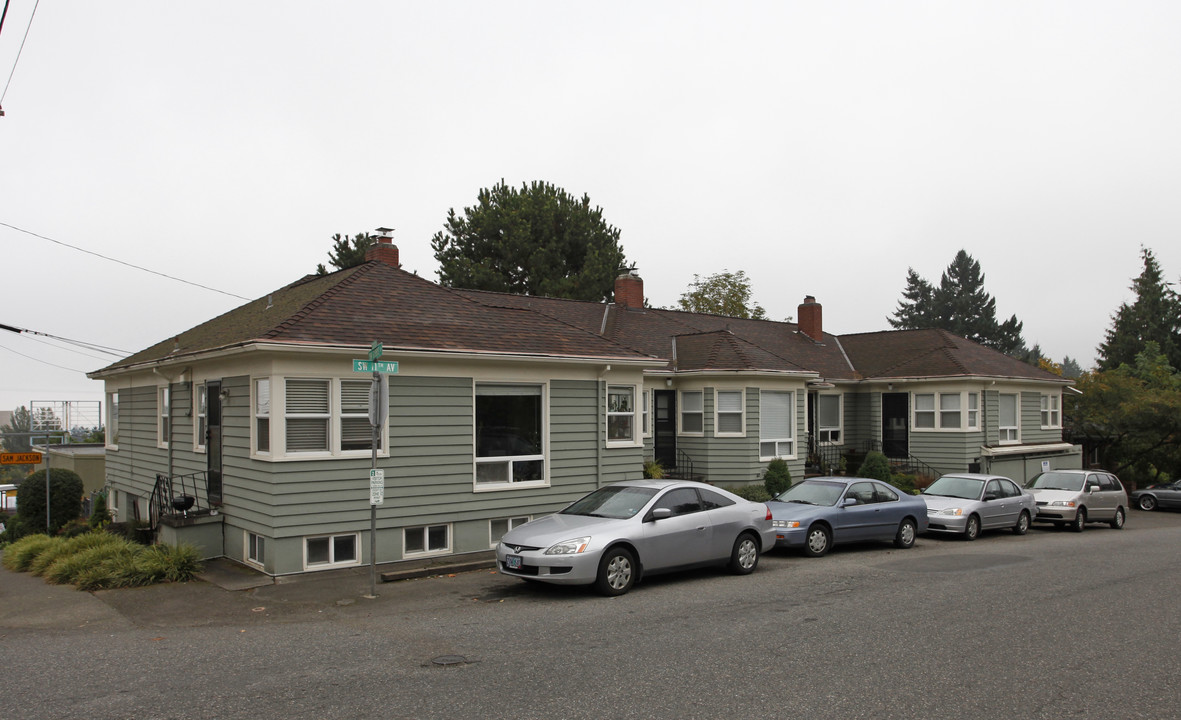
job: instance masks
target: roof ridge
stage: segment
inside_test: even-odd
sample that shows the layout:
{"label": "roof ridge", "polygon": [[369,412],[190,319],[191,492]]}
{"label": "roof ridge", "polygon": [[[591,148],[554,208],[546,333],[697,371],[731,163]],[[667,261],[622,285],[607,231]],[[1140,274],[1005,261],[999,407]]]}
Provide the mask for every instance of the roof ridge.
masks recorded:
{"label": "roof ridge", "polygon": [[274,338],[278,336],[285,330],[293,326],[342,290],[356,282],[358,277],[362,277],[370,272],[375,263],[365,263],[356,267],[355,271],[343,277],[337,282],[266,332],[261,335],[262,338]]}

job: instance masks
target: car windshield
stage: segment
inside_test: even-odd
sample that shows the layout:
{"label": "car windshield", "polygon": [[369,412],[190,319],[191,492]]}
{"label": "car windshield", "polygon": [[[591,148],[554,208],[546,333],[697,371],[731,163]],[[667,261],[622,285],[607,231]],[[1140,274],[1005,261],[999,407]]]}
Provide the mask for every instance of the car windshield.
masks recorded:
{"label": "car windshield", "polygon": [[1045,472],[1035,477],[1025,486],[1030,489],[1041,489],[1062,490],[1078,492],[1082,491],[1084,479],[1083,474],[1073,473]]}
{"label": "car windshield", "polygon": [[833,506],[840,498],[845,488],[845,483],[815,482],[804,482],[798,484],[776,497],[777,501],[824,506]]}
{"label": "car windshield", "polygon": [[637,514],[651,499],[657,492],[656,488],[620,486],[608,486],[596,490],[562,510],[558,514],[576,515],[622,519],[630,518]]}
{"label": "car windshield", "polygon": [[972,500],[979,499],[984,481],[980,479],[951,476],[945,476],[940,478],[923,490],[923,494],[928,495],[949,497]]}

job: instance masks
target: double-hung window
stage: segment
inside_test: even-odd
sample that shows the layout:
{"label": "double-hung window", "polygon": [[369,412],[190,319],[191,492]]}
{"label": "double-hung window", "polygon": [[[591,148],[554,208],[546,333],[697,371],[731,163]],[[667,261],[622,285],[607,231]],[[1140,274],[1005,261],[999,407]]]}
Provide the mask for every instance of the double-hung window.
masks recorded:
{"label": "double-hung window", "polygon": [[270,453],[270,417],[271,411],[270,378],[255,379],[254,388],[254,399],[253,408],[255,432],[255,452],[260,453]]}
{"label": "double-hung window", "polygon": [[164,386],[159,388],[158,393],[158,413],[159,417],[158,428],[158,446],[162,448],[167,448],[171,437],[170,398],[170,387]]}
{"label": "double-hung window", "polygon": [[325,379],[304,379],[288,378],[285,382],[285,408],[286,452],[291,453],[316,452],[326,452],[330,450],[329,442],[330,408],[329,381]]}
{"label": "double-hung window", "polygon": [[715,434],[719,436],[739,436],[743,434],[744,430],[743,391],[718,390],[716,394],[716,407]]}
{"label": "double-hung window", "polygon": [[841,442],[842,420],[842,396],[834,394],[822,394],[817,396],[817,421],[816,428],[818,441],[822,443],[837,443]]}
{"label": "double-hung window", "polygon": [[116,391],[107,393],[107,420],[104,438],[106,447],[117,449],[119,440],[119,393]]}
{"label": "double-hung window", "polygon": [[795,422],[794,403],[794,393],[782,391],[760,391],[760,459],[764,461],[777,458],[789,458],[794,456],[794,426]]}
{"label": "double-hung window", "polygon": [[966,427],[974,430],[979,427],[978,412],[978,395],[974,393],[967,393],[967,406],[965,410],[965,394],[958,392],[926,393],[914,395],[913,426],[916,430],[962,430]]}
{"label": "double-hung window", "polygon": [[[369,417],[369,395],[372,384],[372,380],[340,380],[340,451],[359,450],[373,450],[372,429]],[[381,450],[383,433],[379,431],[377,449]]]}
{"label": "double-hung window", "polygon": [[1061,427],[1060,404],[1060,396],[1056,395],[1041,394],[1040,398],[1041,408],[1040,406],[1041,426],[1044,429],[1051,429]]}
{"label": "double-hung window", "polygon": [[935,394],[914,394],[914,429],[932,429],[936,428]]}
{"label": "double-hung window", "polygon": [[207,427],[207,386],[203,383],[199,385],[195,385],[195,408],[194,449],[199,452],[205,450],[206,435]]}
{"label": "double-hung window", "polygon": [[703,405],[703,391],[683,391],[681,395],[680,412],[681,424],[681,434],[702,434],[704,430],[703,420],[704,416]]}
{"label": "double-hung window", "polygon": [[607,389],[607,438],[609,443],[627,444],[634,443],[635,439],[636,423],[635,387],[628,385],[609,385]]}
{"label": "double-hung window", "polygon": [[967,400],[968,405],[967,412],[967,428],[973,430],[977,430],[980,428],[979,417],[979,393],[967,393]]}
{"label": "double-hung window", "polygon": [[949,429],[958,429],[962,427],[961,411],[962,399],[960,393],[941,393],[939,396],[939,427]]}
{"label": "double-hung window", "polygon": [[650,423],[650,413],[649,409],[650,405],[651,395],[650,391],[645,390],[641,392],[642,404],[642,428],[643,436],[648,438],[652,433],[652,429]]}
{"label": "double-hung window", "polygon": [[543,389],[541,385],[523,384],[481,384],[475,387],[475,480],[477,487],[529,482],[534,483],[544,482],[544,436]]}
{"label": "double-hung window", "polygon": [[1019,443],[1019,396],[1015,394],[1000,394],[998,398],[998,423],[999,443]]}

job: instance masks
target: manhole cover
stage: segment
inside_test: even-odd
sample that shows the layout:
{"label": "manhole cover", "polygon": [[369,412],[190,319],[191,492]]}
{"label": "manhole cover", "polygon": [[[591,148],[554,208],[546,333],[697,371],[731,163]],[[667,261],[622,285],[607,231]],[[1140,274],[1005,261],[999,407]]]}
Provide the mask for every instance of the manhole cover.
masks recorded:
{"label": "manhole cover", "polygon": [[444,655],[435,658],[432,660],[433,664],[445,666],[463,664],[467,662],[467,658],[459,655]]}

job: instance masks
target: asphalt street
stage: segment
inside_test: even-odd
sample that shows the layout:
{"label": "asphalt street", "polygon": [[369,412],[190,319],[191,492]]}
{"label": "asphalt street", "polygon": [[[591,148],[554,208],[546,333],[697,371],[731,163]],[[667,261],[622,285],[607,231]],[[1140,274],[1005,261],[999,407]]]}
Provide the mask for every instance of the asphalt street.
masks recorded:
{"label": "asphalt street", "polygon": [[1175,718],[1181,693],[1169,680],[1181,635],[1181,622],[1173,611],[1181,568],[1181,513],[1132,513],[1123,531],[1092,524],[1083,534],[1036,527],[1026,536],[990,531],[975,543],[924,535],[910,551],[878,543],[838,549],[819,560],[788,553],[768,554],[755,574],[737,578],[712,569],[648,579],[626,596],[607,600],[580,589],[533,584],[480,571],[382,585],[370,601],[364,574],[343,574],[231,592],[205,582],[88,594],[44,584],[40,579],[0,570],[0,718],[729,718],[758,717],[903,718]]}

